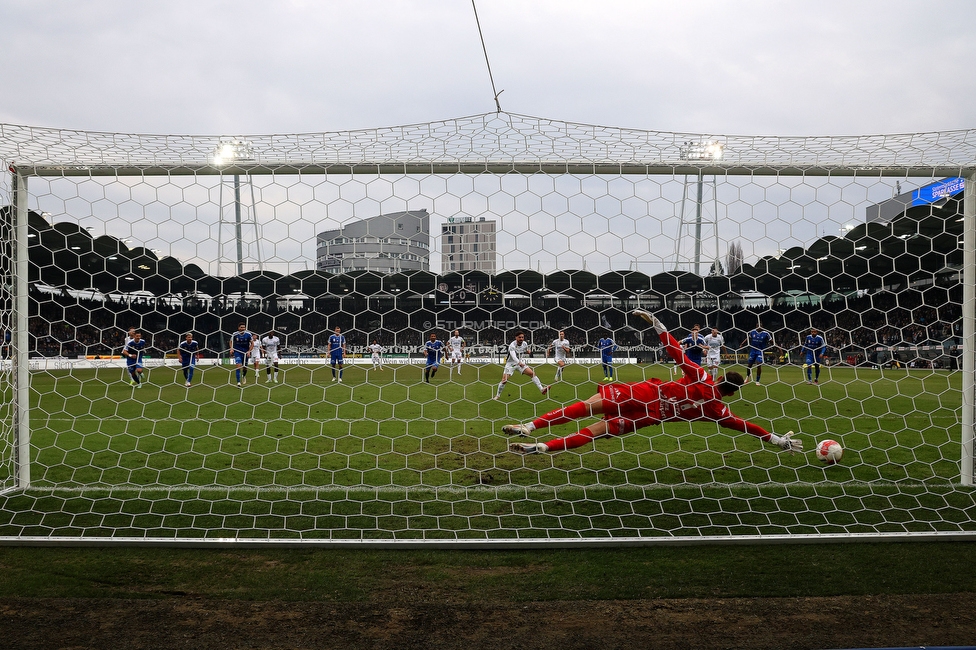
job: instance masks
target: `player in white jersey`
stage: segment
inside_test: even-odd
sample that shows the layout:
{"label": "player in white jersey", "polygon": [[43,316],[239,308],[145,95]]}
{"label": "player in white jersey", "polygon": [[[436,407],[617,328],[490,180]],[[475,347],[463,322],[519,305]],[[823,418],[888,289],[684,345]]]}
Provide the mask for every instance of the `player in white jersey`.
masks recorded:
{"label": "player in white jersey", "polygon": [[455,367],[460,377],[465,344],[464,340],[460,335],[458,330],[454,330],[451,337],[448,339],[449,359],[449,363],[451,370],[452,375]]}
{"label": "player in white jersey", "polygon": [[524,358],[528,348],[528,344],[525,340],[525,334],[520,330],[508,348],[508,354],[502,377],[493,400],[499,400],[502,392],[509,379],[516,371],[528,376],[544,395],[549,391],[549,386],[543,386],[540,379],[527,364]]}
{"label": "player in white jersey", "polygon": [[266,371],[268,380],[274,383],[278,383],[279,363],[279,353],[280,339],[273,329],[266,336],[261,339],[260,346],[264,351],[267,367]]}
{"label": "player in white jersey", "polygon": [[378,339],[374,339],[372,344],[368,347],[371,352],[371,358],[373,366],[372,370],[382,369],[383,364],[382,361],[382,354],[386,349],[378,343]]}
{"label": "player in white jersey", "polygon": [[721,335],[716,327],[712,327],[710,333],[704,337],[706,352],[706,365],[710,372],[713,380],[717,382],[718,376],[718,371],[721,360],[721,355],[725,348],[724,337]]}
{"label": "player in white jersey", "polygon": [[552,350],[557,367],[554,380],[556,382],[561,381],[563,369],[566,365],[567,359],[572,353],[571,347],[569,342],[565,337],[565,331],[559,331],[558,336],[547,349],[546,354],[547,360]]}
{"label": "player in white jersey", "polygon": [[255,376],[255,384],[259,383],[259,376],[260,378],[259,370],[262,357],[262,349],[260,336],[252,331],[253,342],[255,342],[250,352],[250,359],[253,364]]}

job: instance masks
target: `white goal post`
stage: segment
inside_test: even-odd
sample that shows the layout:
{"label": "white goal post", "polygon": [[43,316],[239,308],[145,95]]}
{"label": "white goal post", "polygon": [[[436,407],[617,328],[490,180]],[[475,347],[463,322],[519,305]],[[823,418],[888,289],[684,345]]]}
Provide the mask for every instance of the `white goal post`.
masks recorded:
{"label": "white goal post", "polygon": [[[422,124],[333,133],[192,136],[97,133],[0,124],[0,158],[10,173],[0,185],[0,208],[7,208],[3,328],[10,333],[0,386],[9,396],[0,443],[0,543],[41,543],[69,538],[164,543],[648,543],[755,539],[776,541],[975,535],[976,413],[976,130],[863,136],[790,137],[671,133],[577,124],[508,113],[491,113]],[[801,460],[711,423],[675,423],[551,456],[513,456],[499,427],[590,396],[603,381],[595,340],[611,334],[630,363],[615,369],[622,380],[672,377],[657,343],[629,313],[634,306],[659,311],[675,333],[715,323],[743,341],[754,320],[771,321],[778,351],[731,403],[734,412],[776,430],[797,427],[807,445]],[[417,412],[406,407],[424,389],[420,353],[430,331],[446,341],[455,329],[493,354],[528,324],[538,363],[557,330],[567,328],[581,358],[546,403],[523,377],[510,380],[500,406],[490,405],[502,367],[487,362],[452,368],[444,366]],[[390,253],[391,234],[341,235],[361,220],[423,211],[432,221],[425,271],[326,273],[324,233],[378,261],[414,262],[406,253]],[[260,337],[278,330],[286,352],[309,359],[285,389],[257,387],[269,365],[231,396],[234,366],[225,347],[238,317]],[[146,333],[161,361],[142,391],[119,382],[122,313]],[[455,223],[493,222],[494,274],[450,270]],[[376,336],[419,360],[371,384],[367,346]],[[199,384],[183,393],[176,346],[190,331],[215,365],[201,366]],[[828,335],[834,362],[809,374],[801,343],[811,327]],[[826,470],[811,453],[817,439],[833,436],[845,444],[845,462]],[[331,368],[326,338],[339,327],[359,362]],[[719,245],[746,242],[745,266],[735,269]],[[924,195],[943,178],[962,179],[952,193]],[[745,355],[730,354],[722,367],[746,372]],[[473,288],[471,304],[455,304],[452,292]],[[236,274],[220,266],[236,243]],[[885,205],[905,195],[902,211],[885,216]],[[690,213],[689,186],[698,182],[697,214]],[[236,223],[226,221],[226,201],[237,207]],[[232,176],[236,191],[229,199],[222,182]],[[553,380],[548,362],[537,371]],[[497,304],[481,297],[498,290]]]}

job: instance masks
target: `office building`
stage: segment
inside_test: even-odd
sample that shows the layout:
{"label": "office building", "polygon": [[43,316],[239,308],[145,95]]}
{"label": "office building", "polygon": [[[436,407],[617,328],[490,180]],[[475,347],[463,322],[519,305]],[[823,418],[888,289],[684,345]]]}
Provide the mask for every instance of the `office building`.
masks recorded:
{"label": "office building", "polygon": [[426,209],[384,214],[350,223],[339,229],[321,232],[317,236],[316,268],[329,274],[338,274],[361,270],[377,271],[383,273],[393,273],[411,270],[429,270],[430,242],[430,216]]}
{"label": "office building", "polygon": [[441,273],[472,271],[480,271],[493,276],[496,271],[496,222],[487,220],[483,217],[458,216],[449,218],[441,230],[441,248],[442,256]]}

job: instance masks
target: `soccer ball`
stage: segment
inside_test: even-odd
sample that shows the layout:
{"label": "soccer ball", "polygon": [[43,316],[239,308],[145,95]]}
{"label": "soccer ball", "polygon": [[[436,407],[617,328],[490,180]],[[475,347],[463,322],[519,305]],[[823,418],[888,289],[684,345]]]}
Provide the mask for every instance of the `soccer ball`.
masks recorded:
{"label": "soccer ball", "polygon": [[843,458],[843,449],[839,443],[834,440],[827,439],[817,443],[816,448],[816,455],[819,460],[829,465],[837,463]]}

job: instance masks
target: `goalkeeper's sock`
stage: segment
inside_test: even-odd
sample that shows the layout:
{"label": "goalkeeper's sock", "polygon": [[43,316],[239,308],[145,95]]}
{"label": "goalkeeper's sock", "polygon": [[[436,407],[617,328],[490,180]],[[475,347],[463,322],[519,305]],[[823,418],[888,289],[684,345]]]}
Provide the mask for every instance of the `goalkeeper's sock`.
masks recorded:
{"label": "goalkeeper's sock", "polygon": [[588,428],[581,429],[578,433],[569,436],[548,441],[544,443],[546,447],[546,451],[556,451],[577,448],[592,442],[594,438],[593,432]]}
{"label": "goalkeeper's sock", "polygon": [[591,416],[590,406],[584,402],[580,401],[571,405],[551,411],[537,418],[531,422],[532,429],[549,427],[565,423],[578,419]]}

